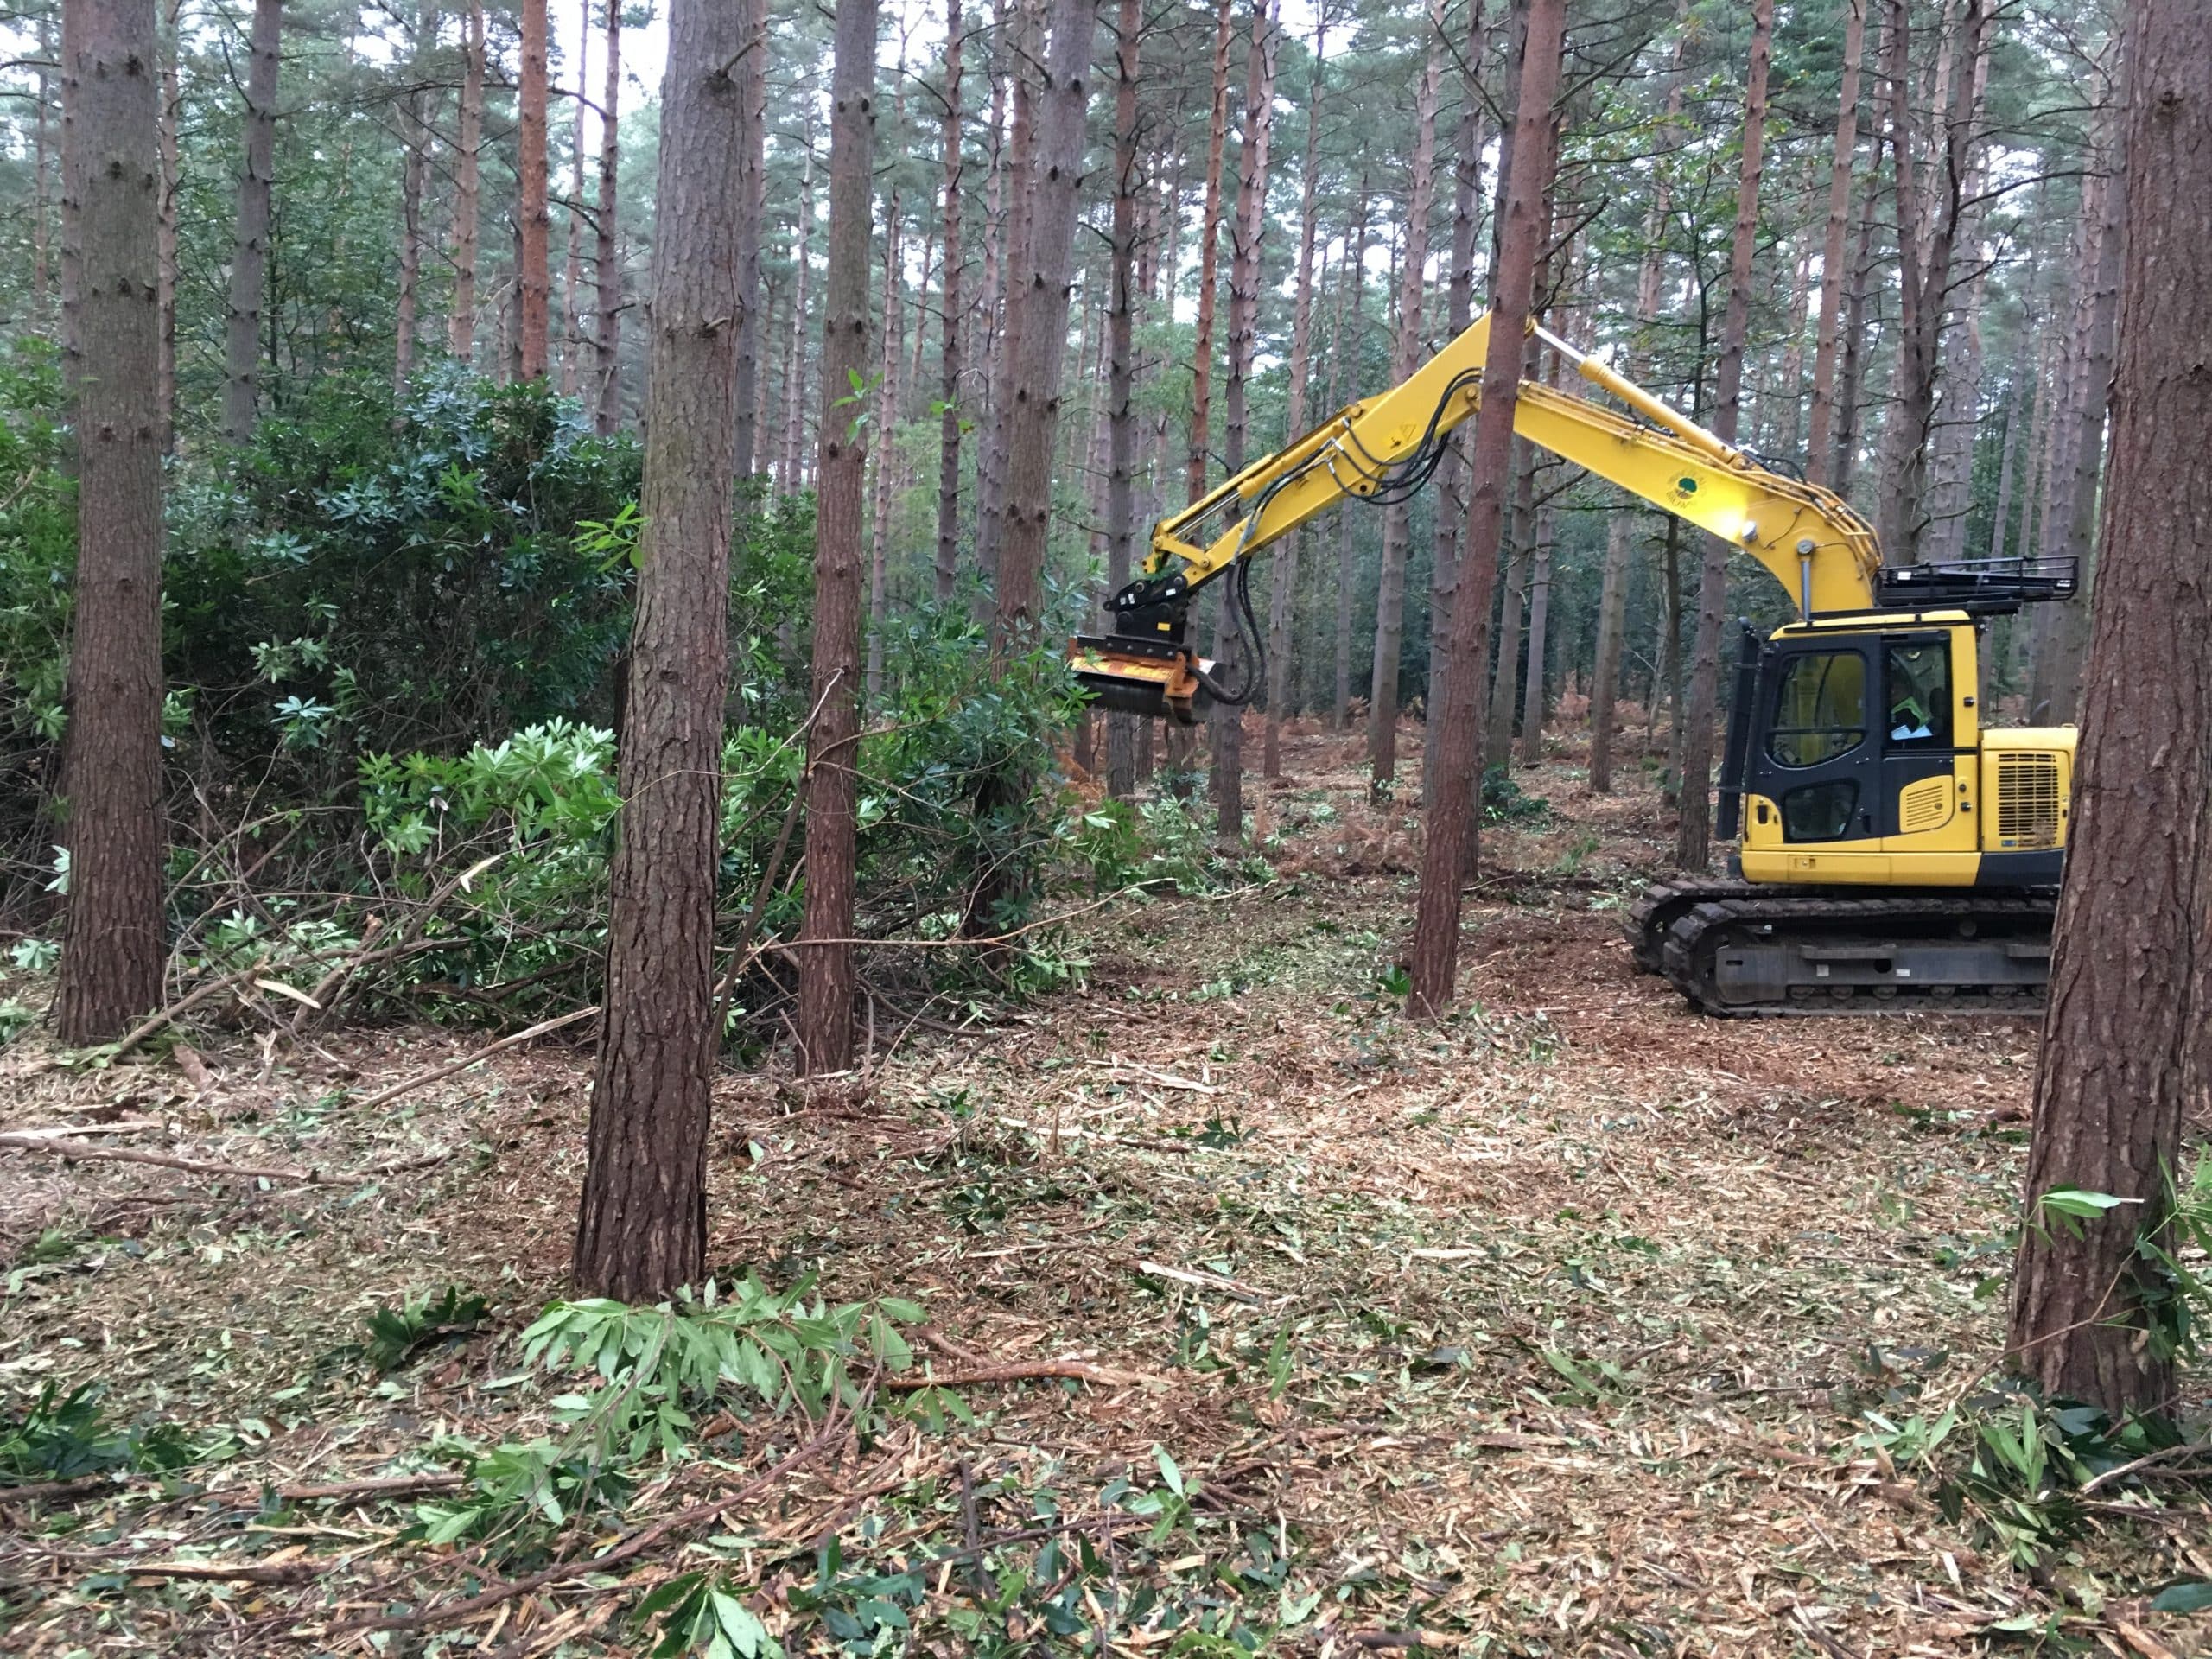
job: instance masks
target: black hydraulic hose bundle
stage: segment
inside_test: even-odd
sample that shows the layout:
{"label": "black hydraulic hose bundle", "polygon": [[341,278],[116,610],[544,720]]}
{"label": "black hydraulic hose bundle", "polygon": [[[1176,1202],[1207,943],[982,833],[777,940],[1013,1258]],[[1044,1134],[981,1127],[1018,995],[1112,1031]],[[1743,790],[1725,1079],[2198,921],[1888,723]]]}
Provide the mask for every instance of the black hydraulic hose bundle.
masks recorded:
{"label": "black hydraulic hose bundle", "polygon": [[[1480,382],[1480,371],[1468,370],[1455,377],[1440,396],[1421,439],[1402,461],[1381,462],[1362,446],[1354,432],[1345,434],[1375,485],[1370,492],[1346,491],[1351,499],[1370,505],[1386,506],[1407,502],[1429,483],[1441,462],[1448,439],[1438,432],[1452,399],[1465,386]],[[1196,677],[1217,702],[1231,707],[1245,707],[1266,679],[1265,641],[1256,622],[1249,594],[1250,562],[1241,547],[1230,570],[1230,588],[1226,601],[1239,634],[1249,642],[1249,652],[1236,684],[1232,690],[1200,667]],[[1312,467],[1327,464],[1320,452],[1299,469],[1272,482],[1260,495],[1245,518],[1245,539],[1249,540],[1274,495]]]}

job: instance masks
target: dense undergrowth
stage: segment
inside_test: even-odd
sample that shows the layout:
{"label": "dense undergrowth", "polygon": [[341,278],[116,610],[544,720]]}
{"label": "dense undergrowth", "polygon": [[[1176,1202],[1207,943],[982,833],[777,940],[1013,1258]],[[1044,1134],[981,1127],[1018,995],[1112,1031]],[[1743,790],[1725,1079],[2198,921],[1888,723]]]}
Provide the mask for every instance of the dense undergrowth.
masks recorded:
{"label": "dense undergrowth", "polygon": [[[175,983],[219,973],[275,979],[313,1013],[525,1020],[595,999],[617,799],[614,765],[639,535],[637,443],[594,435],[578,408],[539,384],[504,387],[448,365],[425,375],[402,404],[369,378],[331,377],[232,454],[175,463],[164,586]],[[1071,677],[1050,652],[994,664],[966,602],[907,608],[886,631],[860,751],[859,925],[874,938],[1019,935],[1009,950],[925,953],[871,971],[904,993],[1014,992],[1058,982],[1079,968],[1041,918],[1053,905],[1147,880],[1198,887],[1227,873],[1193,808],[1084,803],[1051,764],[1082,706]],[[58,369],[50,352],[25,342],[0,370],[0,922],[17,938],[18,966],[43,967],[56,895],[66,888],[65,673],[74,530]],[[787,993],[791,969],[773,947],[796,927],[805,882],[791,817],[806,740],[812,501],[747,489],[733,549],[721,899],[741,971],[731,1023],[741,1033]]]}

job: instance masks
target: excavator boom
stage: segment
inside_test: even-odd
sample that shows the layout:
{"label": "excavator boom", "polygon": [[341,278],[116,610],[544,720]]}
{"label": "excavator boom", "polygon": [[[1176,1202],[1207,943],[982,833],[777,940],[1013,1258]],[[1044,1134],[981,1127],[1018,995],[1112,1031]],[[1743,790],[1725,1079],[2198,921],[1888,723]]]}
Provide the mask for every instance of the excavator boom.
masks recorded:
{"label": "excavator boom", "polygon": [[[2024,1008],[2040,993],[2065,831],[2072,733],[1984,730],[1975,666],[1980,618],[2074,593],[2072,561],[1968,560],[1885,567],[1872,527],[1842,499],[1730,443],[1539,327],[1531,335],[1614,402],[1604,404],[1531,378],[1518,385],[1513,425],[1522,438],[1741,550],[1772,575],[1796,602],[1798,620],[1764,639],[1745,632],[1720,783],[1722,837],[1741,836],[1738,875],[1655,887],[1633,909],[1630,933],[1638,965],[1665,975],[1701,1008],[1730,1014],[1859,1011],[1899,999],[1926,1007]],[[1071,641],[1071,665],[1105,708],[1192,722],[1211,703],[1242,704],[1262,678],[1262,645],[1247,590],[1253,558],[1319,513],[1349,501],[1402,502],[1429,480],[1452,429],[1480,409],[1491,321],[1484,315],[1397,385],[1352,404],[1156,525],[1141,575],[1109,601],[1112,632]],[[1227,578],[1230,616],[1250,645],[1236,676],[1201,658],[1185,637],[1192,601],[1207,583]]]}

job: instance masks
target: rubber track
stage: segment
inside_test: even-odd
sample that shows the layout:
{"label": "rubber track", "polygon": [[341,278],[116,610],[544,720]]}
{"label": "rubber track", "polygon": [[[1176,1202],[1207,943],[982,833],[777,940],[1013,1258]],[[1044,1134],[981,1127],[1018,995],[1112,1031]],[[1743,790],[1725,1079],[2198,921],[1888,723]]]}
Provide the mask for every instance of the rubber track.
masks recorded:
{"label": "rubber track", "polygon": [[1755,897],[1769,891],[1738,879],[1686,876],[1653,883],[1632,905],[1623,921],[1635,964],[1640,971],[1658,975],[1665,973],[1664,950],[1667,936],[1675,921],[1700,902],[1732,900]]}
{"label": "rubber track", "polygon": [[1894,893],[1873,899],[1799,895],[1741,884],[1708,883],[1706,893],[1683,902],[1680,893],[1662,899],[1652,912],[1671,911],[1673,917],[1661,941],[1661,973],[1701,1012],[1721,1018],[1796,1017],[1898,1012],[1984,1014],[2016,1016],[2039,1013],[2044,1001],[2039,994],[1997,996],[1960,988],[1938,998],[1927,987],[1903,995],[1878,996],[1874,987],[1859,988],[1852,998],[1743,1005],[1721,1004],[1711,995],[1710,966],[1721,934],[1732,926],[1771,925],[1786,933],[1792,923],[1808,934],[1830,931],[1841,923],[1880,938],[1902,924],[1953,923],[1970,917],[2009,922],[2039,921],[2046,938],[2056,905],[2053,897],[1938,891],[1909,897]]}

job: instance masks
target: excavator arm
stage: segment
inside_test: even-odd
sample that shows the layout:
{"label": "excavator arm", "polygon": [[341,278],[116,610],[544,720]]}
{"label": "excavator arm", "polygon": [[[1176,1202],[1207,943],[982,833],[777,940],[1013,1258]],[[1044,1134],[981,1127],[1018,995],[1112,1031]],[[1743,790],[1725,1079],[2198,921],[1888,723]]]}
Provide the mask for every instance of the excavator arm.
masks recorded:
{"label": "excavator arm", "polygon": [[[1071,642],[1071,665],[1106,707],[1190,721],[1209,702],[1243,702],[1259,676],[1253,667],[1239,685],[1224,685],[1184,639],[1190,603],[1198,589],[1225,575],[1257,652],[1257,633],[1243,590],[1250,559],[1313,518],[1349,499],[1383,505],[1416,492],[1433,472],[1449,433],[1478,410],[1491,321],[1486,314],[1403,381],[1380,394],[1351,404],[1278,452],[1260,460],[1156,527],[1141,575],[1109,601],[1115,632]],[[1803,614],[1867,609],[1876,605],[1881,561],[1872,529],[1834,493],[1773,471],[1540,327],[1531,331],[1586,379],[1625,405],[1624,414],[1529,379],[1518,387],[1514,428],[1522,438],[1743,549],[1795,594]]]}

